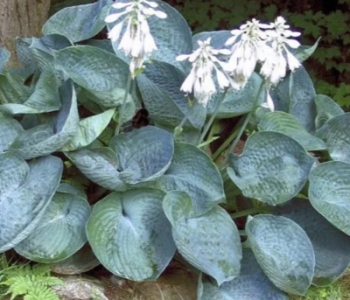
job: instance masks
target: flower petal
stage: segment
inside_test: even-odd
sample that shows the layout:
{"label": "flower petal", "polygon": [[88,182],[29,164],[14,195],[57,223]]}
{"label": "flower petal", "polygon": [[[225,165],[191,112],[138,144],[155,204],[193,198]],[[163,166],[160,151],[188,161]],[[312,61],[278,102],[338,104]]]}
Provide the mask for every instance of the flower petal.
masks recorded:
{"label": "flower petal", "polygon": [[112,41],[113,42],[117,41],[119,39],[121,31],[123,26],[123,22],[121,22],[119,23],[112,28],[108,33],[108,39],[109,37]]}
{"label": "flower petal", "polygon": [[296,49],[297,48],[301,45],[300,44],[297,40],[291,39],[285,39],[285,43],[292,48]]}

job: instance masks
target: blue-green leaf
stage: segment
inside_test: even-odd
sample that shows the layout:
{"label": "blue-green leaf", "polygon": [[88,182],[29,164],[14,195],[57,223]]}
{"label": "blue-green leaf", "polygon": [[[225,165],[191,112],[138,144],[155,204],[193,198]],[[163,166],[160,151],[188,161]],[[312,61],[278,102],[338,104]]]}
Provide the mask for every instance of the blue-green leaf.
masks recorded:
{"label": "blue-green leaf", "polygon": [[186,76],[181,70],[167,63],[157,61],[153,61],[152,64],[148,64],[144,73],[137,77],[137,81],[143,101],[153,120],[159,123],[175,126],[178,126],[183,118],[188,117],[183,127],[193,127],[199,129],[203,126],[206,116],[206,110],[201,104],[195,103],[191,108],[185,95],[180,89],[183,82]]}
{"label": "blue-green leaf", "polygon": [[342,275],[350,263],[350,237],[345,234],[332,225],[313,208],[308,200],[302,199],[294,199],[281,207],[276,207],[275,213],[291,219],[302,227],[310,239],[314,250],[316,263],[313,281],[313,285],[325,286],[330,284]]}
{"label": "blue-green leaf", "polygon": [[182,127],[182,129],[181,134],[178,135],[174,134],[174,132],[176,128],[179,124],[177,126],[165,124],[159,122],[155,122],[155,126],[159,128],[163,129],[174,135],[175,142],[182,143],[186,143],[190,144],[197,145],[197,142],[201,134],[201,130],[197,129],[193,127]]}
{"label": "blue-green leaf", "polygon": [[6,69],[0,76],[0,104],[13,103],[17,103],[21,104],[25,102],[29,97],[32,91],[30,87],[23,84],[25,79],[23,76],[12,74]]}
{"label": "blue-green leaf", "polygon": [[8,50],[4,48],[0,48],[0,71],[1,73],[7,63],[9,59],[11,54]]}
{"label": "blue-green leaf", "polygon": [[84,245],[87,240],[85,232],[85,224],[91,212],[90,205],[85,199],[69,193],[57,192],[46,210],[37,226],[26,239],[16,245],[15,249],[20,255],[25,257],[30,260],[42,263],[48,263],[61,261],[69,257],[79,250]]}
{"label": "blue-green leaf", "polygon": [[259,104],[265,101],[266,97],[265,89],[261,89],[263,82],[262,78],[256,73],[253,73],[243,89],[239,90],[232,89],[228,90],[226,94],[221,93],[217,93],[212,96],[208,104],[208,114],[211,115],[214,111],[217,103],[224,95],[224,100],[220,107],[216,118],[228,118],[236,116],[242,115],[251,111]]}
{"label": "blue-green leaf", "polygon": [[121,134],[113,138],[110,142],[110,147],[114,150],[118,157],[119,167],[120,172],[119,177],[125,182],[129,184],[135,184],[140,182],[149,181],[156,179],[166,172],[169,166],[174,153],[174,143],[172,135],[169,133],[156,127],[148,126],[133,131],[129,133]]}
{"label": "blue-green leaf", "polygon": [[57,66],[61,69],[75,82],[86,89],[92,91],[103,91],[110,90],[114,88],[118,88],[124,91],[126,85],[129,69],[126,63],[114,55],[101,49],[90,46],[72,46],[57,52],[55,57]]}
{"label": "blue-green leaf", "polygon": [[95,3],[64,8],[52,16],[50,18],[44,25],[42,30],[44,35],[55,34],[59,34],[65,36],[73,43],[88,39],[94,36],[102,30],[105,26],[104,20],[107,14],[109,7],[112,3],[112,0],[101,0]]}
{"label": "blue-green leaf", "polygon": [[44,70],[49,70],[55,73],[58,78],[63,79],[62,71],[57,70],[55,65],[54,56],[56,51],[61,50],[72,45],[72,43],[65,37],[61,35],[55,34],[48,35],[38,38],[32,37],[30,43],[29,48],[30,54],[31,52],[30,58],[38,69],[43,71]]}
{"label": "blue-green leaf", "polygon": [[79,118],[75,91],[72,82],[68,81],[60,88],[60,92],[63,105],[55,120],[53,125],[48,123],[37,126],[30,129],[19,135],[12,144],[10,149],[22,157],[28,159],[46,155],[51,153],[61,148],[77,133]]}
{"label": "blue-green leaf", "polygon": [[33,93],[29,97],[23,104],[17,103],[10,103],[4,104],[0,106],[0,110],[8,114],[14,115],[21,114],[37,114],[46,112],[50,112],[59,110],[61,106],[60,98],[58,89],[60,84],[60,82],[56,77],[52,71],[45,71],[41,73],[37,83],[36,84]]}
{"label": "blue-green leaf", "polygon": [[335,116],[328,120],[317,132],[318,137],[325,141],[330,155],[333,160],[337,160],[346,162],[350,162],[350,113],[347,113]]}
{"label": "blue-green leaf", "polygon": [[194,50],[198,48],[199,47],[198,42],[199,41],[204,41],[208,39],[208,38],[212,38],[210,44],[213,48],[218,49],[222,49],[226,48],[227,49],[231,48],[231,46],[226,46],[225,44],[228,38],[232,36],[231,32],[228,30],[218,30],[220,31],[215,31],[201,32],[197,34],[194,35],[192,39],[193,41],[193,46]]}
{"label": "blue-green leaf", "polygon": [[[292,73],[291,73],[282,81],[277,86],[275,91],[277,98],[274,102],[276,110],[281,110],[294,116],[307,131],[312,133],[315,129],[316,106],[314,100],[316,95],[314,87],[310,77],[302,65]],[[293,83],[290,91],[290,81],[292,77]]]}
{"label": "blue-green leaf", "polygon": [[318,94],[317,96],[316,94],[315,101],[316,105],[317,115],[315,120],[316,128],[317,129],[321,128],[328,120],[335,116],[339,115],[344,114],[344,112],[342,108],[333,100],[329,97],[325,95]]}
{"label": "blue-green leaf", "polygon": [[126,190],[126,184],[122,182],[119,176],[118,167],[117,156],[114,151],[109,148],[105,147],[106,148],[88,149],[83,149],[78,151],[70,152],[66,152],[65,154],[76,166],[84,175],[92,181],[103,187],[107,189],[114,190]]}
{"label": "blue-green leaf", "polygon": [[72,151],[87,146],[93,142],[103,131],[108,125],[116,109],[110,109],[100,114],[94,115],[90,117],[83,119],[79,121],[78,130],[76,134],[64,147],[59,150],[63,151]]}
{"label": "blue-green leaf", "polygon": [[15,40],[16,52],[18,59],[28,72],[28,75],[32,74],[35,70],[36,66],[36,63],[33,57],[32,51],[29,48],[33,38],[21,38],[17,37]]}
{"label": "blue-green leaf", "polygon": [[200,216],[192,218],[193,212],[193,204],[191,199],[186,193],[178,191],[168,192],[163,201],[163,209],[172,226],[172,232],[176,246],[183,257],[194,266],[214,278],[219,286],[224,282],[234,279],[240,273],[240,261],[242,257],[242,249],[239,234],[236,226],[229,215],[223,208],[216,206],[206,213]]}
{"label": "blue-green leaf", "polygon": [[146,280],[156,280],[171,260],[176,250],[171,234],[171,227],[162,209],[162,202],[164,195],[163,191],[152,189],[137,189],[121,193],[114,192],[99,202],[94,206],[92,214],[88,221],[86,228],[88,239],[95,254],[99,260],[108,270],[117,275],[129,279],[137,281]]}
{"label": "blue-green leaf", "polygon": [[280,111],[277,111],[264,114],[260,120],[258,127],[259,127],[259,130],[266,131],[272,131],[279,132],[288,136],[294,139],[308,151],[315,150],[323,150],[327,148],[324,142],[320,139],[308,133],[301,125],[296,118],[291,115]]}
{"label": "blue-green leaf", "polygon": [[[85,89],[89,92],[89,99],[105,108],[109,108],[118,106],[122,104],[129,74],[129,69],[127,64],[113,54],[96,47],[88,46],[76,46],[66,48],[56,53],[56,65],[70,78],[76,83]],[[132,110],[132,114],[135,109],[134,99],[136,96],[132,90],[131,95],[128,90],[127,101],[127,110]]]}
{"label": "blue-green leaf", "polygon": [[163,176],[157,180],[156,187],[160,188],[166,191],[173,191],[173,190],[186,192],[191,198],[193,202],[192,212],[194,216],[203,214],[211,209],[218,204],[225,201],[225,197],[223,187],[223,182],[220,173],[214,164],[208,156],[194,145],[178,143],[175,146],[175,151],[173,159],[169,168]]}
{"label": "blue-green leaf", "polygon": [[239,156],[231,155],[227,171],[232,181],[240,188],[244,195],[272,205],[280,204],[289,200],[298,194],[306,182],[311,168],[314,162],[314,158],[310,156],[302,146],[293,139],[285,135],[275,132],[263,131],[252,134],[248,139],[245,145],[243,153]]}
{"label": "blue-green leaf", "polygon": [[337,161],[333,161],[324,163],[316,167],[311,173],[309,178],[310,182],[309,191],[309,198],[313,207],[331,223],[348,235],[350,235],[350,221],[349,217],[350,209],[350,164],[345,162]]}
{"label": "blue-green leaf", "polygon": [[59,158],[50,156],[43,157],[32,161],[28,164],[23,160],[12,154],[7,152],[0,155],[0,167],[1,171],[0,176],[0,252],[6,251],[12,248],[26,238],[35,228],[40,221],[50,203],[52,197],[59,184],[63,168],[63,163]]}
{"label": "blue-green leaf", "polygon": [[250,219],[246,226],[246,230],[251,247],[260,266],[272,282],[280,289],[288,293],[299,295],[305,295],[311,283],[314,274],[315,262],[315,257],[312,244],[304,230],[298,224],[287,218],[279,216],[265,215],[259,215]]}
{"label": "blue-green leaf", "polygon": [[70,275],[81,274],[90,270],[94,268],[100,264],[100,263],[94,254],[89,244],[87,242],[82,248],[73,255],[66,259],[49,265],[51,269],[54,273],[59,274]]}
{"label": "blue-green leaf", "polygon": [[198,300],[254,300],[252,299],[261,300],[288,300],[288,298],[282,291],[275,287],[262,270],[256,260],[253,253],[246,248],[243,253],[243,258],[241,264],[241,270],[239,276],[232,280],[224,283],[219,287],[218,287],[210,281],[204,282],[200,275],[198,290]]}
{"label": "blue-green leaf", "polygon": [[14,119],[1,113],[0,114],[0,153],[6,151],[12,143],[17,137],[19,135],[24,131],[21,125]]}
{"label": "blue-green leaf", "polygon": [[156,127],[148,126],[131,132],[118,135],[110,141],[110,148],[88,149],[66,153],[66,154],[80,170],[86,176],[93,181],[108,189],[117,190],[125,190],[127,183],[132,185],[157,179],[166,171],[170,164],[174,151],[174,142],[171,134]]}
{"label": "blue-green leaf", "polygon": [[310,46],[301,45],[301,46],[296,49],[290,48],[289,49],[292,54],[301,62],[305,61],[306,60],[314,53],[318,46],[318,45],[321,38],[320,36],[315,43],[314,45]]}

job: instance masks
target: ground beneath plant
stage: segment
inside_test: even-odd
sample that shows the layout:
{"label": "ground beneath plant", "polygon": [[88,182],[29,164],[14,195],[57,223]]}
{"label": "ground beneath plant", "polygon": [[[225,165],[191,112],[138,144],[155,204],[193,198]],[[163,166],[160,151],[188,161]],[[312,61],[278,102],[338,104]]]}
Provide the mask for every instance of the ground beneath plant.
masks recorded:
{"label": "ground beneath plant", "polygon": [[196,300],[198,280],[198,276],[185,267],[181,264],[176,262],[172,262],[157,281],[141,282],[135,282],[116,277],[101,266],[98,267],[84,275],[66,276],[61,276],[65,283],[62,287],[58,287],[57,292],[61,300]]}

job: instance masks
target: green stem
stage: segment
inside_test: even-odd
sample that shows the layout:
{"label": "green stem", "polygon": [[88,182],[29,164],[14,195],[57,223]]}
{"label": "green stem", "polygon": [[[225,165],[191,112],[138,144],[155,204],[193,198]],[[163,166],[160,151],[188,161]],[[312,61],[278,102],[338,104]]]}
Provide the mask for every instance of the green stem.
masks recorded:
{"label": "green stem", "polygon": [[197,145],[201,144],[203,141],[211,126],[214,121],[216,116],[223,101],[226,95],[228,89],[226,89],[222,96],[222,98],[218,101],[214,111],[210,118],[208,122],[205,126],[203,131],[197,143]]}
{"label": "green stem", "polygon": [[226,154],[225,160],[224,161],[224,165],[225,163],[226,165],[230,152],[231,154],[237,145],[250,120],[252,116],[261,92],[264,85],[264,81],[262,81],[255,99],[254,100],[254,105],[252,111],[250,111],[246,117],[242,126],[236,138],[229,148]]}
{"label": "green stem", "polygon": [[193,105],[189,104],[189,107],[183,118],[180,123],[176,128],[175,126],[174,133],[174,138],[175,138],[182,133],[182,128],[186,122],[189,118],[189,116],[193,108],[194,104]]}
{"label": "green stem", "polygon": [[[292,105],[293,103],[292,99],[294,90],[293,89],[294,79],[292,71],[290,74],[289,81],[289,104]],[[291,112],[291,107],[289,107],[289,108]]]}
{"label": "green stem", "polygon": [[188,118],[189,112],[191,108],[189,108],[188,112],[185,114],[182,120],[178,126],[180,128],[182,128],[185,123],[186,122]]}
{"label": "green stem", "polygon": [[216,133],[217,133],[216,130],[218,128],[215,128],[217,124],[217,123],[214,122],[212,125],[210,130],[208,134],[208,140],[211,140]]}
{"label": "green stem", "polygon": [[230,144],[234,139],[237,135],[240,127],[242,123],[241,120],[240,120],[237,125],[234,129],[230,135],[221,145],[212,156],[212,160],[215,161],[221,154]]}
{"label": "green stem", "polygon": [[127,82],[126,84],[126,88],[123,100],[122,105],[119,111],[119,113],[117,127],[116,127],[114,135],[118,135],[119,134],[122,123],[122,116],[123,116],[126,105],[128,95],[130,90],[132,80],[131,77],[132,76],[128,76]]}
{"label": "green stem", "polygon": [[230,214],[231,218],[234,219],[247,216],[250,215],[260,213],[264,213],[271,212],[269,211],[271,210],[266,207],[252,207],[254,208],[245,209],[247,210],[240,211]]}
{"label": "green stem", "polygon": [[229,154],[233,152],[233,151],[237,145],[239,141],[249,122],[253,112],[251,111],[246,117],[243,124],[238,133],[235,139],[231,145],[230,146],[226,154],[225,161],[225,165],[228,159]]}

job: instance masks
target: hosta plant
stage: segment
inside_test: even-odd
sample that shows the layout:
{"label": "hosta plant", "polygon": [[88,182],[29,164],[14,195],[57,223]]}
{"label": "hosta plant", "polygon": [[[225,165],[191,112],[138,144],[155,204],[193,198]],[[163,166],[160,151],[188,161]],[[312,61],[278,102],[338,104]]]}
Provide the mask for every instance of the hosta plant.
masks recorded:
{"label": "hosta plant", "polygon": [[100,263],[112,273],[134,281],[157,280],[178,251],[183,262],[198,272],[198,299],[287,299],[287,294],[305,295],[311,284],[321,286],[332,284],[342,274],[350,262],[350,117],[329,96],[317,94],[303,63],[318,46],[302,46],[297,40],[300,33],[290,29],[283,17],[277,17],[273,22],[252,20],[230,31],[203,32],[193,36],[182,16],[168,4],[158,0],[121,1],[101,0],[94,3],[66,8],[53,15],[43,27],[43,37],[17,38],[17,54],[23,65],[18,69],[5,69],[8,51],[1,49],[0,79],[0,253],[12,249],[30,260],[51,265],[52,269],[71,274],[87,271]]}

